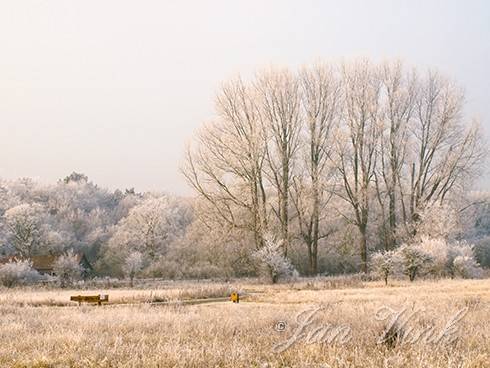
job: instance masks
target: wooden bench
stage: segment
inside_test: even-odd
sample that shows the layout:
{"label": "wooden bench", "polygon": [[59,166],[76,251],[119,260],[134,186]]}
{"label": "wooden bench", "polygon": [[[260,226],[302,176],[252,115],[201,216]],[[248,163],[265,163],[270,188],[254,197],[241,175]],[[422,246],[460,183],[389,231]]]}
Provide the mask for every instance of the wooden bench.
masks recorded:
{"label": "wooden bench", "polygon": [[75,301],[79,303],[80,306],[82,302],[89,303],[96,303],[100,306],[103,302],[107,303],[109,300],[109,296],[107,295],[78,295],[76,296],[71,296],[70,299],[71,301]]}

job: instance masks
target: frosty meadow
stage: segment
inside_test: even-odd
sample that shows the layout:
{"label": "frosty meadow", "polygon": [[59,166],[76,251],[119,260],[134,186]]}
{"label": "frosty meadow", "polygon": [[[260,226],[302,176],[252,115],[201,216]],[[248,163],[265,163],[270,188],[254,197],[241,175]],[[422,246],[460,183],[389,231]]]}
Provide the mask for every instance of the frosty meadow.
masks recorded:
{"label": "frosty meadow", "polygon": [[[208,282],[162,282],[135,289],[102,289],[110,295],[111,304],[102,307],[70,305],[69,295],[80,290],[49,290],[13,289],[2,291],[0,298],[1,323],[0,366],[9,367],[314,367],[365,367],[369,368],[418,366],[433,367],[487,367],[490,351],[488,317],[490,298],[489,280],[392,281],[388,288],[381,282],[367,282],[318,278],[301,281],[271,285],[253,282],[239,281],[230,283]],[[296,318],[300,313],[317,308],[320,304],[333,306],[325,313],[317,313],[308,333],[319,327],[349,325],[352,337],[345,343],[309,343],[303,337],[282,352],[274,352],[274,347],[291,339],[298,328]],[[431,326],[439,333],[457,312],[466,308],[468,312],[457,324],[456,341],[447,343],[427,344],[422,341],[414,344],[398,343],[396,331],[412,329],[417,333]],[[398,312],[408,306],[407,313],[424,307],[425,311],[407,325],[391,331],[386,342],[378,342],[393,320],[376,320],[376,312],[385,305]],[[231,288],[250,295],[237,305],[228,301],[194,305],[179,304],[178,300],[217,294],[226,295]],[[171,306],[151,306],[149,300],[174,300]],[[287,321],[286,330],[278,331],[275,326],[281,321]],[[103,291],[96,289],[84,291],[88,294]]]}

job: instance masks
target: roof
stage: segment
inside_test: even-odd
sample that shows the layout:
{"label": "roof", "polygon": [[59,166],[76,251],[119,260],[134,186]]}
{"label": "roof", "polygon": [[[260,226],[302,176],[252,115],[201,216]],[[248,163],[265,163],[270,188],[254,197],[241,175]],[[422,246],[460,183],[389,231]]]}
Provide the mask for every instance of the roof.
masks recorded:
{"label": "roof", "polygon": [[46,255],[42,256],[35,256],[31,257],[32,264],[32,268],[33,268],[37,270],[45,271],[52,270],[54,266],[54,264],[59,257],[57,256],[49,255]]}

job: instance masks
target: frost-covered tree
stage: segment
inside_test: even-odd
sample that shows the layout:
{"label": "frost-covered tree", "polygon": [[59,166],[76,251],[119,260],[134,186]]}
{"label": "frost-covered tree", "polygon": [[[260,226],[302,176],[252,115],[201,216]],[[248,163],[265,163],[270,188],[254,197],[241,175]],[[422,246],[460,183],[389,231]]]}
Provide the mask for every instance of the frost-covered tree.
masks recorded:
{"label": "frost-covered tree", "polygon": [[418,216],[418,220],[410,224],[408,234],[403,234],[403,237],[412,239],[412,242],[422,242],[426,239],[442,239],[448,241],[453,241],[458,237],[463,229],[460,218],[461,214],[454,206],[448,203],[442,204],[437,203],[433,204],[427,204],[424,209],[420,209]]}
{"label": "frost-covered tree", "polygon": [[188,205],[168,196],[158,197],[149,196],[140,204],[130,210],[128,216],[121,221],[116,227],[114,234],[109,241],[109,246],[115,249],[119,249],[123,252],[138,251],[151,260],[153,260],[166,253],[170,244],[184,234],[186,228],[192,219],[192,215],[191,210]]}
{"label": "frost-covered tree", "polygon": [[458,241],[451,244],[448,255],[449,267],[449,274],[452,276],[457,276],[465,278],[479,278],[482,274],[482,270],[480,265],[476,259],[474,250],[474,246],[465,241]]}
{"label": "frost-covered tree", "polygon": [[359,232],[359,251],[361,258],[361,272],[367,272],[368,247],[367,240],[368,223],[373,204],[374,177],[378,158],[381,129],[380,119],[381,111],[381,85],[378,68],[367,60],[342,65],[343,112],[336,139],[336,151],[333,156],[333,163],[338,171],[342,190],[335,192],[351,206],[351,214],[344,214],[357,228]]}
{"label": "frost-covered tree", "polygon": [[198,132],[195,143],[188,147],[182,171],[188,182],[198,194],[204,209],[200,213],[200,220],[206,222],[210,227],[221,228],[225,227],[248,231],[252,233],[256,249],[263,245],[263,235],[268,225],[268,196],[264,171],[266,156],[266,147],[259,101],[256,89],[239,78],[224,84],[216,100],[216,120],[206,125]]}
{"label": "frost-covered tree", "polygon": [[270,203],[279,223],[279,230],[284,253],[286,257],[290,239],[290,192],[292,188],[292,179],[294,166],[297,158],[297,153],[299,146],[299,138],[302,127],[301,102],[302,93],[300,83],[296,75],[287,69],[272,69],[259,74],[254,84],[259,97],[259,104],[263,126],[263,136],[266,141],[266,158],[267,166],[265,172],[268,177],[271,186],[276,194],[276,201]]}
{"label": "frost-covered tree", "polygon": [[437,202],[444,203],[454,191],[458,192],[466,186],[469,180],[478,173],[486,151],[482,144],[480,128],[477,122],[467,122],[463,113],[464,103],[464,95],[461,89],[452,81],[432,71],[419,78],[417,89],[417,97],[414,104],[414,118],[410,128],[412,132],[409,138],[409,150],[405,163],[406,167],[405,171],[409,180],[407,184],[409,195],[403,209],[404,213],[408,213],[414,221],[418,221],[419,211],[427,206]]}
{"label": "frost-covered tree", "polygon": [[4,215],[4,222],[7,229],[7,236],[9,242],[17,254],[27,259],[31,258],[39,249],[43,240],[43,229],[42,227],[44,214],[41,205],[24,203],[7,210]]}
{"label": "frost-covered tree", "polygon": [[414,104],[417,93],[416,83],[417,79],[415,72],[405,72],[402,63],[398,62],[387,62],[380,65],[380,77],[382,85],[383,103],[381,117],[381,134],[379,144],[379,160],[374,177],[379,208],[381,240],[385,250],[392,249],[399,240],[397,236],[397,228],[404,223],[402,214],[399,210],[399,204],[403,199],[402,177],[409,143],[410,125],[414,112]]}
{"label": "frost-covered tree", "polygon": [[133,287],[134,276],[135,277],[137,273],[141,271],[143,267],[143,258],[141,253],[136,251],[132,251],[128,256],[125,261],[124,266],[124,271],[126,275],[130,280],[130,286]]}
{"label": "frost-covered tree", "polygon": [[60,256],[55,262],[53,266],[54,271],[59,281],[62,288],[66,286],[79,279],[84,269],[80,265],[77,256],[71,251],[69,251],[65,254]]}
{"label": "frost-covered tree", "polygon": [[338,112],[341,97],[340,82],[331,66],[325,65],[317,65],[310,68],[304,68],[299,75],[299,80],[302,92],[301,99],[302,117],[305,121],[305,126],[300,137],[300,159],[294,174],[291,197],[295,210],[294,214],[299,231],[299,235],[306,245],[308,260],[308,272],[313,275],[318,273],[318,250],[319,242],[333,233],[332,219],[335,218],[329,210],[331,202],[334,184],[334,171],[329,160],[333,144],[334,131],[338,122]]}

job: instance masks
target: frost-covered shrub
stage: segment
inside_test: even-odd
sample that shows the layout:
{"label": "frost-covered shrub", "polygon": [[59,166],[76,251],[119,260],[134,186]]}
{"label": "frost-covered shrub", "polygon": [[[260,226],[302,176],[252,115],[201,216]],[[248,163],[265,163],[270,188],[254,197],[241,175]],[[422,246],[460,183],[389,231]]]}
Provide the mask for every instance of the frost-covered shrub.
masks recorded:
{"label": "frost-covered shrub", "polygon": [[387,285],[389,276],[395,274],[401,262],[398,253],[394,251],[387,251],[383,252],[378,252],[372,255],[371,260],[371,267],[374,273],[385,281],[385,285]]}
{"label": "frost-covered shrub", "polygon": [[4,264],[0,268],[0,283],[4,286],[8,287],[12,287],[18,285],[26,285],[34,283],[39,281],[40,277],[39,273],[32,268],[32,264],[28,261],[15,261]]}
{"label": "frost-covered shrub", "polygon": [[446,276],[450,271],[452,261],[451,252],[451,245],[449,245],[445,239],[441,238],[430,238],[426,236],[421,238],[421,242],[415,247],[418,249],[429,256],[430,256],[431,260],[430,264],[427,264],[427,272],[439,277]]}
{"label": "frost-covered shrub", "polygon": [[273,236],[269,235],[265,237],[265,243],[263,247],[253,253],[253,258],[257,260],[261,269],[263,275],[269,279],[273,283],[275,283],[281,279],[286,279],[297,276],[297,272],[287,258],[283,255],[282,244],[280,241],[276,241]]}
{"label": "frost-covered shrub", "polygon": [[473,246],[464,241],[454,243],[450,249],[450,263],[451,267],[450,272],[452,276],[467,278],[480,278],[483,272],[483,271],[478,263],[475,258]]}
{"label": "frost-covered shrub", "polygon": [[403,244],[397,251],[397,255],[400,259],[400,261],[403,273],[409,277],[410,281],[414,281],[415,277],[426,271],[427,267],[432,263],[432,258],[429,254],[425,252],[419,247],[412,245]]}
{"label": "frost-covered shrub", "polygon": [[473,257],[463,256],[458,256],[454,259],[453,263],[454,275],[465,278],[481,278],[483,271],[480,266]]}
{"label": "frost-covered shrub", "polygon": [[83,269],[80,265],[76,256],[70,251],[64,255],[60,256],[56,261],[53,268],[55,273],[58,278],[61,287],[65,287],[70,284],[79,279],[83,271]]}
{"label": "frost-covered shrub", "polygon": [[[431,257],[431,262],[427,266],[427,271],[432,274],[439,277],[450,276],[459,276],[467,278],[475,276],[478,277],[480,268],[474,256],[473,246],[464,241],[455,241],[450,243],[442,238],[435,238],[423,237],[420,244],[415,247]],[[460,259],[456,263],[456,259]]]}

